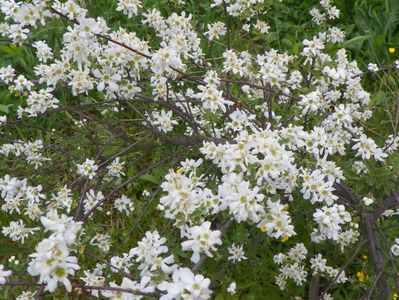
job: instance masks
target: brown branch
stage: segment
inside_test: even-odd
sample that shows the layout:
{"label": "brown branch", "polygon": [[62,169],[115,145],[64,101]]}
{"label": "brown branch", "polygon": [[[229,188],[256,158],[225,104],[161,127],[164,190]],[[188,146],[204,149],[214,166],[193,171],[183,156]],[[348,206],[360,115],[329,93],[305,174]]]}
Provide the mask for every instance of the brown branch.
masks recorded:
{"label": "brown branch", "polygon": [[366,71],[355,75],[351,77],[353,79],[367,75],[377,73],[383,72],[385,71],[397,69],[396,65],[392,66],[385,66],[380,68],[376,71]]}
{"label": "brown branch", "polygon": [[368,240],[368,249],[372,263],[374,267],[376,274],[382,273],[379,280],[378,285],[378,295],[379,299],[387,299],[389,290],[388,284],[384,272],[385,263],[385,259],[380,247],[379,240],[380,242],[380,236],[377,232],[375,228],[375,219],[373,214],[361,217],[362,226],[365,232],[366,236]]}
{"label": "brown branch", "polygon": [[308,299],[311,300],[318,300],[318,294],[320,286],[320,279],[318,275],[314,275],[316,276],[313,276],[310,283],[309,291],[308,295],[309,293]]}
{"label": "brown branch", "polygon": [[[76,289],[87,290],[95,290],[110,291],[126,293],[137,295],[140,295],[153,298],[157,298],[159,295],[156,293],[147,293],[130,289],[122,288],[118,287],[102,286],[89,286],[91,285],[86,286],[82,285],[72,284],[72,288]],[[47,285],[43,283],[42,284],[38,283],[26,282],[6,282],[2,284],[0,284],[0,286],[10,286],[15,287],[19,286],[44,287]]]}
{"label": "brown branch", "polygon": [[324,290],[320,296],[319,299],[322,300],[324,295],[334,286],[339,277],[342,273],[357,256],[361,249],[368,241],[367,239],[359,243],[355,251],[354,252],[345,264],[342,266],[337,274]]}
{"label": "brown branch", "polygon": [[377,219],[387,210],[391,208],[393,208],[399,205],[399,193],[397,192],[392,192],[391,196],[388,197],[384,202],[384,203],[376,208],[373,215],[374,218]]}
{"label": "brown branch", "polygon": [[139,172],[134,176],[133,176],[116,187],[110,192],[100,201],[99,201],[82,217],[82,221],[86,221],[91,214],[106,201],[119,190],[143,175],[152,170],[158,167],[164,163],[164,162],[177,155],[179,153],[173,153],[158,161],[158,162],[151,165],[145,169]]}

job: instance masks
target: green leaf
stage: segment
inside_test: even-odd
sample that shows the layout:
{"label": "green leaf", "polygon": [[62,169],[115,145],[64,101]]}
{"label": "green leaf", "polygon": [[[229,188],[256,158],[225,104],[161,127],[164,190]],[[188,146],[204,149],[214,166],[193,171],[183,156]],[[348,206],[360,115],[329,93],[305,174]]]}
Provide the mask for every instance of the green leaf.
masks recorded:
{"label": "green leaf", "polygon": [[351,39],[343,43],[342,46],[344,48],[360,48],[364,41],[365,41],[371,36],[367,35],[364,35],[362,36],[358,36]]}
{"label": "green leaf", "polygon": [[0,50],[8,54],[17,55],[21,54],[20,53],[20,47],[12,46],[12,47],[5,45],[0,45]]}
{"label": "green leaf", "polygon": [[159,184],[160,182],[160,178],[158,178],[155,176],[151,174],[145,174],[141,176],[140,175],[139,179],[142,180],[150,182],[155,184]]}
{"label": "green leaf", "polygon": [[0,111],[1,111],[7,114],[9,113],[9,106],[7,105],[0,104]]}

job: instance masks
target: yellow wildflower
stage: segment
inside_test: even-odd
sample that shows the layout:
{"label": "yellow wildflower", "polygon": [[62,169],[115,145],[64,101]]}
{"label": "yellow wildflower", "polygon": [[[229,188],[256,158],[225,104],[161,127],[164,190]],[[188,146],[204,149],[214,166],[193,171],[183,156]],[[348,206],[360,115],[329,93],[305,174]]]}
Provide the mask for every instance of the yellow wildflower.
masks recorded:
{"label": "yellow wildflower", "polygon": [[358,271],[356,275],[358,279],[360,282],[364,282],[366,280],[367,276],[363,271]]}
{"label": "yellow wildflower", "polygon": [[366,255],[362,255],[362,259],[364,260],[367,260],[368,258],[368,256]]}
{"label": "yellow wildflower", "polygon": [[281,242],[285,243],[289,238],[288,236],[285,236],[281,238]]}
{"label": "yellow wildflower", "polygon": [[391,54],[395,53],[396,49],[397,48],[390,47],[388,50],[390,54]]}

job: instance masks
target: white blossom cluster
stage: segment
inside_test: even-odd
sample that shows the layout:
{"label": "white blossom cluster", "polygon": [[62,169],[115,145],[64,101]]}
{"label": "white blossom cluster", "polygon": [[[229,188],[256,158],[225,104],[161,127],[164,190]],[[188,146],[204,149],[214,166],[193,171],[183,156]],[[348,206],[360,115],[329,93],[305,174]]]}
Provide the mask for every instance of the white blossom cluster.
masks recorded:
{"label": "white blossom cluster", "polygon": [[39,283],[46,283],[46,289],[51,292],[56,289],[58,283],[62,283],[69,292],[73,289],[67,276],[74,275],[76,271],[80,269],[76,257],[70,255],[70,248],[76,241],[78,232],[81,228],[81,222],[75,222],[70,218],[65,215],[59,216],[56,212],[50,213],[45,217],[41,217],[41,222],[46,231],[52,231],[51,235],[47,238],[42,240],[36,247],[36,252],[30,255],[32,259],[28,267],[28,273],[34,276],[39,275]]}
{"label": "white blossom cluster", "polygon": [[[0,186],[1,196],[4,201],[1,208],[4,211],[10,213],[16,213],[20,215],[23,212],[29,219],[34,220],[38,219],[42,213],[40,207],[46,199],[46,195],[42,191],[42,185],[35,186],[31,186],[27,184],[27,179],[20,180],[16,178],[6,174],[3,178],[0,178]],[[21,221],[20,224],[24,224]]]}
{"label": "white blossom cluster", "polygon": [[220,245],[223,243],[220,239],[221,232],[218,230],[210,230],[211,223],[207,221],[203,223],[199,226],[195,226],[188,228],[185,234],[188,240],[181,243],[183,252],[189,250],[193,252],[193,254],[191,257],[191,261],[196,264],[200,258],[200,254],[205,253],[209,257],[213,257],[212,251],[216,251],[216,245]]}
{"label": "white blossom cluster", "polygon": [[289,279],[295,282],[295,284],[300,286],[304,284],[308,273],[305,269],[304,261],[308,252],[304,244],[300,243],[290,249],[286,254],[280,253],[274,256],[273,260],[276,264],[280,266],[280,274],[276,278],[276,283],[282,291],[284,290]]}
{"label": "white blossom cluster", "polygon": [[340,275],[336,278],[337,283],[344,283],[349,279],[345,276],[345,272],[346,271],[342,270],[341,273],[339,269],[335,269],[331,267],[326,265],[327,261],[321,254],[317,254],[315,257],[310,259],[311,269],[313,273],[313,275],[317,275],[326,276],[331,279],[334,279],[338,274]]}
{"label": "white blossom cluster", "polygon": [[[225,2],[226,7],[226,11],[227,11],[229,15],[238,17],[239,16],[253,16],[256,12],[255,8],[257,4],[261,4],[265,2],[264,0],[232,0],[224,2],[223,0],[214,0],[210,7],[216,7],[224,4]],[[279,0],[280,2],[283,0]]]}
{"label": "white blossom cluster", "polygon": [[174,126],[178,124],[178,122],[177,121],[172,119],[172,111],[165,112],[164,110],[160,111],[160,112],[156,111],[152,112],[150,117],[150,121],[151,125],[155,127],[160,131],[164,133],[167,133],[173,130]]}
{"label": "white blossom cluster", "polygon": [[342,205],[335,204],[329,207],[325,206],[320,209],[316,209],[316,211],[313,215],[314,220],[318,225],[318,229],[313,232],[312,236],[312,240],[316,242],[327,239],[338,240],[340,234],[342,230],[341,225],[351,222],[351,217],[349,213],[344,209],[346,208]]}
{"label": "white blossom cluster", "polygon": [[[123,288],[144,293],[150,293],[154,292],[156,288],[164,293],[159,299],[176,299],[180,298],[191,299],[209,299],[211,292],[209,288],[210,284],[210,280],[199,274],[194,274],[190,269],[180,267],[175,263],[173,254],[167,256],[168,248],[165,244],[167,240],[156,231],[150,232],[149,230],[138,244],[122,257],[111,257],[110,264],[111,271],[116,272],[121,270],[128,273],[133,264],[137,264],[141,277],[141,282],[133,281],[125,276],[120,285],[111,281],[110,287]],[[97,286],[104,283],[103,268],[101,267],[90,272],[85,270],[85,275],[82,279],[88,287],[92,285]],[[106,291],[101,291],[102,296],[113,299],[118,296],[118,292]],[[163,272],[163,279],[160,283],[157,279],[158,272]],[[123,299],[131,299],[129,294],[124,294]],[[93,296],[100,297],[98,292],[92,291]],[[143,297],[138,295],[135,298],[141,299]]]}
{"label": "white blossom cluster", "polygon": [[199,86],[200,92],[195,95],[195,98],[199,98],[203,106],[203,108],[208,109],[213,112],[219,109],[223,112],[227,111],[226,110],[226,105],[230,105],[234,103],[224,98],[221,90],[219,90],[218,86],[220,83],[217,73],[211,70],[204,79],[207,85]]}
{"label": "white blossom cluster", "polygon": [[129,255],[136,263],[139,263],[138,269],[140,270],[142,276],[147,276],[152,277],[154,273],[157,269],[161,269],[163,273],[169,274],[173,272],[177,267],[174,263],[174,258],[172,254],[166,257],[161,257],[168,252],[168,247],[164,245],[166,241],[165,237],[161,237],[157,231],[153,232],[146,232],[145,236],[142,240],[138,242],[138,245],[130,250]]}
{"label": "white blossom cluster", "polygon": [[25,158],[28,163],[34,165],[35,169],[38,169],[45,161],[49,161],[51,159],[45,157],[41,152],[44,147],[42,140],[37,140],[33,142],[30,141],[26,142],[22,141],[18,141],[13,143],[7,143],[3,144],[0,148],[0,154],[4,155],[4,156],[8,157],[13,154],[15,157],[19,157],[23,154]]}
{"label": "white blossom cluster", "polygon": [[331,4],[331,0],[320,0],[320,4],[322,9],[321,12],[319,9],[315,8],[311,9],[310,13],[312,17],[312,21],[318,25],[319,25],[328,20],[333,20],[338,18],[340,13],[339,9],[335,6]]}

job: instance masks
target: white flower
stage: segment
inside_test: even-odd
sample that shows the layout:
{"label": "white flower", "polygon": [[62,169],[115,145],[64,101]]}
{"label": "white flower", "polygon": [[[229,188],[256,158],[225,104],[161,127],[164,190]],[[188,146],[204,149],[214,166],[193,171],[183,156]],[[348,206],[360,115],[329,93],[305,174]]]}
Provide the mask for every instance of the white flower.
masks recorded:
{"label": "white flower", "polygon": [[66,210],[69,214],[73,200],[72,195],[72,190],[70,189],[65,185],[64,187],[60,188],[57,194],[53,194],[51,200],[51,206],[54,207],[62,206],[62,207],[66,208]]}
{"label": "white flower", "polygon": [[135,261],[140,264],[138,268],[141,272],[141,276],[148,276],[152,277],[154,272],[159,269],[166,274],[172,273],[177,267],[174,263],[174,258],[172,255],[165,257],[161,257],[168,252],[168,248],[164,245],[166,242],[166,238],[160,236],[157,231],[150,232],[148,230],[142,240],[138,242],[137,247],[131,249],[129,253],[129,257],[136,258]]}
{"label": "white flower", "polygon": [[139,0],[118,0],[118,4],[116,9],[117,11],[121,11],[130,18],[138,14],[138,10],[141,6],[141,1]]}
{"label": "white flower", "polygon": [[209,257],[213,257],[213,254],[210,252],[216,250],[216,245],[220,245],[223,243],[220,239],[221,231],[217,230],[212,231],[210,228],[211,224],[208,220],[199,226],[194,226],[187,229],[187,238],[190,240],[182,242],[182,250],[185,251],[189,250],[193,252],[191,259],[192,263],[197,263],[200,258],[200,254],[205,253]]}
{"label": "white flower", "polygon": [[18,45],[22,45],[24,41],[28,38],[28,33],[31,31],[27,28],[24,28],[22,25],[18,24],[13,24],[9,26],[9,31],[8,35],[11,40],[12,38],[13,43]]}
{"label": "white flower", "polygon": [[42,216],[40,219],[46,231],[52,231],[52,237],[62,239],[66,244],[71,244],[76,240],[77,234],[81,228],[82,222],[75,222],[72,217],[68,217],[67,215],[63,214],[59,216],[56,210],[49,212],[46,217]]}
{"label": "white flower", "polygon": [[[104,196],[100,190],[96,195],[95,190],[91,189],[86,194],[86,198],[84,201],[84,210],[86,215],[95,205],[96,205],[104,199]],[[100,207],[97,208],[100,212],[102,209],[101,205]]]}
{"label": "white flower", "polygon": [[21,243],[24,244],[26,238],[33,234],[40,229],[39,227],[31,228],[27,228],[24,223],[22,219],[18,221],[11,221],[8,227],[2,227],[2,232],[5,236],[9,236],[13,241],[17,241],[21,240]]}
{"label": "white flower", "polygon": [[107,175],[111,177],[119,178],[125,175],[126,174],[122,171],[123,169],[123,165],[126,163],[122,161],[120,161],[120,157],[116,157],[115,160],[111,161],[113,162],[107,166],[108,173]]}
{"label": "white flower", "polygon": [[250,30],[250,24],[245,24],[242,26],[242,30],[246,32],[249,32]]}
{"label": "white flower", "polygon": [[68,278],[69,275],[74,275],[76,270],[80,269],[75,256],[69,256],[69,251],[64,241],[53,237],[49,238],[44,240],[37,245],[36,249],[36,253],[31,254],[32,261],[29,263],[28,270],[29,274],[33,276],[40,275],[39,283],[46,283],[46,287],[45,290],[52,292],[56,289],[58,282],[61,282],[65,287],[68,292],[71,292],[72,286]]}
{"label": "white flower", "polygon": [[326,271],[326,264],[327,260],[323,258],[321,254],[318,254],[318,255],[310,260],[312,270],[314,275],[319,274],[317,273],[322,273]]}
{"label": "white flower", "polygon": [[377,72],[379,69],[377,65],[373,63],[369,63],[368,66],[368,70],[371,72]]}
{"label": "white flower", "polygon": [[205,300],[210,298],[211,292],[209,289],[210,280],[199,274],[194,275],[189,268],[179,268],[174,271],[172,277],[173,282],[164,281],[157,286],[158,289],[167,293],[167,294],[160,297],[160,300],[187,299]]}
{"label": "white flower", "polygon": [[34,300],[35,298],[35,292],[26,291],[25,293],[25,291],[17,297],[16,300]]}
{"label": "white flower", "polygon": [[373,155],[375,160],[379,161],[383,161],[387,156],[387,154],[382,151],[371,138],[368,138],[365,134],[361,134],[360,137],[352,139],[357,142],[352,148],[353,150],[357,150],[357,152],[356,156],[361,156],[363,160],[364,159],[370,159]]}
{"label": "white flower", "polygon": [[374,200],[374,199],[367,197],[363,197],[362,199],[365,205],[368,206],[372,204],[373,204]]}
{"label": "white flower", "polygon": [[262,231],[266,231],[269,236],[276,238],[288,238],[296,234],[294,230],[294,226],[291,223],[291,218],[288,212],[288,205],[283,205],[278,201],[274,202],[268,199],[267,204],[268,210],[264,216],[261,221],[256,227],[261,228]]}
{"label": "white flower", "polygon": [[260,32],[265,34],[269,32],[270,26],[268,26],[265,22],[258,19],[255,25],[255,28],[260,31]]}
{"label": "white flower", "polygon": [[94,246],[97,246],[102,252],[107,253],[109,252],[111,245],[111,236],[107,234],[102,234],[98,233],[90,240],[90,244]]}
{"label": "white flower", "polygon": [[173,115],[172,116],[172,111],[168,111],[166,112],[163,110],[159,111],[154,111],[151,113],[150,122],[153,126],[157,127],[161,132],[167,133],[172,131],[175,125],[179,124],[178,123],[177,121],[172,119]]}
{"label": "white flower", "polygon": [[287,254],[280,253],[274,256],[274,262],[280,266],[280,274],[276,276],[276,283],[282,291],[284,290],[288,279],[292,280],[298,285],[302,285],[306,280],[307,272],[302,262],[306,258],[307,250],[304,245],[300,243],[290,249]]}
{"label": "white flower", "polygon": [[319,226],[318,230],[322,238],[325,238],[334,240],[338,240],[339,235],[342,230],[341,225],[351,222],[351,217],[349,213],[344,209],[346,208],[342,205],[335,204],[329,207],[325,206],[320,209],[316,209],[316,211],[313,215],[314,219],[318,224]]}
{"label": "white flower", "polygon": [[364,162],[360,161],[355,161],[353,164],[353,168],[358,176],[361,173],[368,173],[368,171],[366,165],[365,166]]}
{"label": "white flower", "polygon": [[320,10],[316,8],[312,8],[309,12],[312,17],[312,21],[318,25],[319,25],[325,21],[326,19],[326,15],[320,12]]}
{"label": "white flower", "polygon": [[70,71],[69,75],[70,79],[69,85],[71,86],[73,95],[76,96],[79,94],[83,93],[87,93],[88,91],[93,89],[93,82],[91,79],[89,74],[90,70],[89,69],[85,69],[83,70],[74,70]]}
{"label": "white flower", "polygon": [[314,91],[305,96],[306,95],[301,95],[301,100],[298,104],[303,107],[303,109],[302,113],[305,114],[309,112],[316,112],[320,109],[323,108],[323,95],[318,91]]}
{"label": "white flower", "polygon": [[399,245],[397,244],[393,244],[395,245],[391,246],[391,251],[395,256],[399,256]]}
{"label": "white flower", "polygon": [[204,86],[198,86],[201,92],[196,94],[195,93],[195,98],[200,99],[204,108],[209,109],[213,112],[216,112],[217,108],[224,112],[226,111],[226,105],[232,105],[233,103],[232,101],[228,100],[223,97],[223,92],[218,89],[219,79],[217,73],[213,71],[209,71],[204,79],[207,84]]}
{"label": "white flower", "polygon": [[[110,283],[110,287],[139,291],[143,293],[154,293],[155,287],[151,283],[151,278],[146,276],[142,277],[140,282],[134,281],[128,278],[124,277],[120,286],[117,285],[113,282]],[[101,293],[104,297],[116,300],[126,300],[141,299],[144,297],[128,293],[108,291],[102,291]]]}
{"label": "white flower", "polygon": [[315,37],[314,36],[313,40],[308,40],[306,38],[303,42],[304,47],[305,46],[301,54],[305,56],[310,56],[310,57],[314,56],[318,56],[324,48],[325,47],[323,42],[319,39]]}
{"label": "white flower", "polygon": [[172,68],[175,69],[179,69],[183,68],[183,64],[178,53],[177,52],[175,48],[171,47],[166,47],[158,50],[152,57],[152,69],[155,74],[161,74],[165,72],[172,72]]}
{"label": "white flower", "polygon": [[4,270],[4,265],[0,264],[0,284],[4,284],[6,281],[6,277],[9,277],[12,273],[12,272],[8,270],[9,271]]}
{"label": "white flower", "polygon": [[121,75],[118,73],[114,73],[115,71],[108,66],[105,66],[102,70],[96,69],[93,71],[93,75],[97,78],[99,82],[97,86],[97,90],[101,92],[102,91],[107,87],[108,92],[109,91],[114,92],[118,90],[118,84],[117,84],[121,79]]}
{"label": "white flower", "polygon": [[234,217],[238,222],[250,220],[255,223],[260,221],[260,215],[264,214],[264,209],[261,203],[265,195],[259,193],[259,187],[256,186],[252,189],[250,189],[249,182],[243,180],[238,186],[236,191],[232,190],[223,197],[222,201],[230,210]]}
{"label": "white flower", "polygon": [[128,217],[133,210],[134,210],[134,206],[133,201],[126,196],[124,195],[120,196],[122,197],[117,198],[114,202],[114,207],[120,212],[125,212]]}
{"label": "white flower", "polygon": [[[337,198],[337,196],[333,194],[334,189],[333,187],[334,181],[329,178],[319,170],[315,170],[310,174],[306,171],[304,171],[303,178],[303,182],[301,191],[303,194],[304,199],[310,199],[311,203],[313,204],[317,202],[324,202],[328,205],[332,205]],[[326,176],[328,180],[325,180]]]}
{"label": "white flower", "polygon": [[[83,271],[83,272],[85,276],[80,278],[84,283],[85,281],[85,285],[92,286],[104,286],[105,284],[105,278],[99,274],[97,274],[94,272]],[[98,297],[99,295],[99,291],[97,290],[92,290],[91,293],[93,296]]]}
{"label": "white flower", "polygon": [[15,77],[15,72],[14,68],[10,65],[8,65],[8,66],[0,68],[0,80],[4,81],[5,84],[7,84],[13,81]]}
{"label": "white flower", "polygon": [[227,291],[230,295],[234,295],[236,292],[236,282],[233,282],[228,286]]}
{"label": "white flower", "polygon": [[86,161],[81,164],[77,164],[78,170],[78,174],[90,178],[88,179],[93,179],[93,178],[96,174],[97,169],[98,171],[98,166],[96,165],[94,160],[86,159]]}
{"label": "white flower", "polygon": [[29,91],[31,91],[34,84],[30,81],[25,78],[25,76],[21,75],[19,75],[14,81],[14,86],[16,91],[22,92],[26,90]]}
{"label": "white flower", "polygon": [[207,25],[208,31],[204,33],[209,39],[211,41],[225,35],[227,31],[224,23],[222,22],[215,22],[215,23]]}
{"label": "white flower", "polygon": [[39,61],[46,62],[48,60],[53,58],[52,50],[51,49],[47,44],[45,41],[38,41],[34,43],[31,45],[37,49],[37,56],[39,60]]}
{"label": "white flower", "polygon": [[230,260],[234,262],[239,262],[242,260],[246,260],[247,258],[243,249],[243,245],[236,245],[233,243],[228,249],[228,251],[230,255],[228,258],[228,260]]}
{"label": "white flower", "polygon": [[98,34],[102,31],[101,30],[95,19],[91,18],[90,18],[80,17],[82,18],[78,18],[78,24],[79,22],[78,29],[79,35],[84,38],[86,38],[92,35],[93,34]]}

